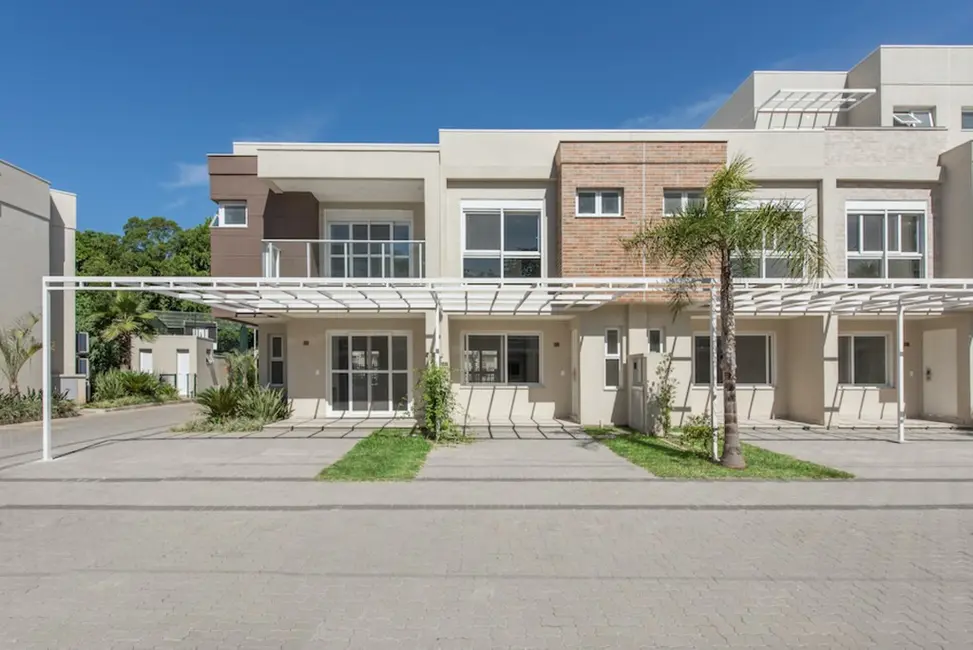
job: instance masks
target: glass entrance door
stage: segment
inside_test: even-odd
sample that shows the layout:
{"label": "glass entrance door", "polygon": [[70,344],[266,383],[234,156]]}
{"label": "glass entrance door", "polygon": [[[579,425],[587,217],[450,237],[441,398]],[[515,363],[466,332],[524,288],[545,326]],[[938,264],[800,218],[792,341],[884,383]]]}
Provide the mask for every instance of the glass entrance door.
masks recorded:
{"label": "glass entrance door", "polygon": [[337,413],[374,414],[390,414],[408,410],[409,382],[408,336],[392,334],[337,334],[331,336],[331,410]]}

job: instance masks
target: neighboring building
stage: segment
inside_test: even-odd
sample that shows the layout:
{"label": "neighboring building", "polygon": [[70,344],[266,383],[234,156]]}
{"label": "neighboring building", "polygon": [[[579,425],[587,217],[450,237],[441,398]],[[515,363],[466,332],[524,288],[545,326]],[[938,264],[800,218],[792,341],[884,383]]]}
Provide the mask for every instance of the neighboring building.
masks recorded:
{"label": "neighboring building", "polygon": [[[973,47],[882,47],[849,72],[755,72],[702,129],[675,131],[514,131],[440,130],[438,144],[234,143],[231,155],[210,155],[211,198],[219,204],[212,231],[213,277],[318,278],[388,278],[388,289],[359,290],[362,300],[326,310],[303,295],[282,291],[275,307],[224,315],[258,325],[262,381],[286,387],[299,416],[400,413],[411,400],[415,373],[439,336],[444,356],[454,369],[460,404],[471,420],[572,418],[584,423],[627,423],[634,417],[630,386],[635,360],[649,381],[663,354],[670,353],[677,385],[677,417],[709,408],[708,310],[686,311],[674,318],[658,295],[632,297],[577,314],[543,303],[533,315],[484,316],[454,308],[438,323],[435,310],[381,310],[378,295],[408,292],[409,278],[605,278],[668,277],[673,270],[654,260],[639,261],[623,253],[618,239],[695,199],[713,172],[738,153],[753,158],[758,200],[791,200],[825,239],[834,278],[973,278]],[[894,320],[882,316],[785,315],[740,317],[738,342],[740,419],[784,418],[829,425],[853,418],[896,419],[896,396],[892,385]],[[970,341],[973,317],[963,314],[906,321],[906,412],[912,417],[971,422]],[[761,258],[761,277],[781,276],[773,249]]]}
{"label": "neighboring building", "polygon": [[130,366],[134,370],[158,375],[176,387],[182,396],[190,397],[205,389],[220,383],[220,371],[214,355],[215,339],[193,334],[160,334],[152,342],[135,337],[132,342],[132,355]]}
{"label": "neighboring building", "polygon": [[154,314],[159,322],[158,333],[162,335],[189,335],[207,339],[215,342],[217,338],[218,325],[212,317],[206,313],[182,311],[161,311]]}
{"label": "neighboring building", "polygon": [[[9,327],[19,318],[31,312],[41,316],[42,278],[48,275],[75,276],[75,244],[77,201],[75,194],[52,189],[49,182],[0,159],[0,278],[0,327]],[[75,300],[73,291],[55,291],[51,297],[52,371],[55,389],[67,390],[72,397],[83,399],[85,392],[85,377],[77,374],[75,327]],[[22,388],[41,389],[41,354],[37,353],[22,371],[19,382]],[[0,377],[0,389],[7,390],[6,381]],[[41,339],[41,324],[36,327],[36,338]]]}

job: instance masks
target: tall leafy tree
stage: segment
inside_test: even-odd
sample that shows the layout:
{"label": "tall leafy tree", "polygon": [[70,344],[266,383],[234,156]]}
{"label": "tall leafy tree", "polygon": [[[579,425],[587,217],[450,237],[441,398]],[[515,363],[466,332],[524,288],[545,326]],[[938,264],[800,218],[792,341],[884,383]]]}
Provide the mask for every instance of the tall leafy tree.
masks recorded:
{"label": "tall leafy tree", "polygon": [[132,341],[135,336],[148,341],[154,340],[157,332],[157,320],[153,313],[147,310],[146,305],[137,294],[129,292],[118,292],[106,310],[91,314],[91,321],[98,329],[100,338],[108,342],[118,341],[122,368],[129,369],[131,364]]}
{"label": "tall leafy tree", "polygon": [[802,212],[786,201],[755,204],[752,199],[756,185],[751,178],[752,165],[748,158],[739,156],[715,173],[705,190],[705,201],[691,204],[680,212],[659,222],[647,224],[623,242],[625,248],[668,262],[677,272],[678,276],[673,284],[672,305],[678,312],[698,295],[700,278],[712,277],[716,268],[719,280],[720,320],[720,339],[723,351],[720,370],[723,379],[724,441],[721,464],[731,468],[746,467],[739,436],[737,394],[736,318],[734,307],[733,282],[737,274],[752,277],[761,250],[772,248],[778,257],[787,259],[788,274],[793,277],[819,277],[825,272],[827,265],[824,246],[816,232],[805,223]]}
{"label": "tall leafy tree", "polygon": [[23,368],[34,355],[42,349],[42,344],[34,335],[34,328],[40,320],[36,314],[30,313],[22,317],[11,327],[0,329],[0,371],[6,379],[11,393],[16,395],[20,393],[19,386],[19,376]]}

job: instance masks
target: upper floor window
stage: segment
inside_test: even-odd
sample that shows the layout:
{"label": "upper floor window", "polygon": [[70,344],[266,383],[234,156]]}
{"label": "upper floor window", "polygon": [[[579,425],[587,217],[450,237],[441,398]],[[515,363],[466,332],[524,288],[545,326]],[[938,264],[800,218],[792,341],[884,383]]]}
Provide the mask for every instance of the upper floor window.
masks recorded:
{"label": "upper floor window", "polygon": [[886,278],[895,279],[922,278],[925,274],[925,260],[924,256],[926,209],[924,202],[865,202],[846,203],[846,224],[847,278]]}
{"label": "upper floor window", "polygon": [[225,202],[219,204],[218,212],[211,223],[212,227],[247,227],[248,223],[247,204],[244,202]]}
{"label": "upper floor window", "polygon": [[464,203],[462,208],[463,226],[463,278],[542,278],[542,255],[541,202],[509,202],[485,201]]}
{"label": "upper floor window", "polygon": [[701,204],[705,202],[704,194],[702,190],[664,190],[663,205],[663,210],[664,216],[669,217],[683,212],[691,206]]}
{"label": "upper floor window", "polygon": [[[752,251],[749,256],[735,255],[731,261],[733,269],[734,276],[738,278],[787,278],[792,276],[789,255],[779,250],[774,238],[764,235],[760,251]],[[803,219],[805,205],[803,201],[790,201],[786,203],[787,209],[793,209],[794,219]],[[751,207],[756,208],[768,203],[784,203],[782,199],[750,201]]]}
{"label": "upper floor window", "polygon": [[893,112],[893,126],[898,127],[934,127],[934,111],[930,108],[917,108],[915,109],[895,109]]}
{"label": "upper floor window", "polygon": [[964,130],[973,130],[973,108],[963,108],[961,115],[961,128]]}
{"label": "upper floor window", "polygon": [[576,216],[617,217],[622,215],[622,190],[578,190],[576,200]]}

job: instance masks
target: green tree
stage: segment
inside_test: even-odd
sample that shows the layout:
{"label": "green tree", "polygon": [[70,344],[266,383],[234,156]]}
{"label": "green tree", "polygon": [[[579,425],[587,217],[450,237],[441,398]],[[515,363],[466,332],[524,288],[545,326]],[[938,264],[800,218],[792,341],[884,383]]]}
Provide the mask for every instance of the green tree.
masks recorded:
{"label": "green tree", "polygon": [[720,338],[723,352],[720,369],[723,381],[724,423],[725,438],[721,464],[734,469],[746,467],[739,438],[737,396],[736,321],[734,307],[733,282],[735,277],[752,277],[760,251],[767,247],[777,251],[778,256],[786,260],[790,277],[821,277],[827,266],[824,246],[816,232],[805,223],[802,212],[786,201],[765,203],[756,206],[752,200],[755,184],[750,176],[752,165],[746,157],[738,156],[714,174],[705,191],[705,201],[693,203],[670,218],[644,226],[623,242],[626,249],[666,261],[679,271],[673,284],[672,305],[677,311],[687,305],[700,289],[699,278],[712,277],[714,266],[718,269],[720,312]]}
{"label": "green tree", "polygon": [[36,353],[42,349],[42,343],[34,336],[33,331],[40,319],[35,313],[29,313],[16,321],[14,325],[8,328],[0,329],[0,371],[6,379],[11,393],[15,395],[19,395],[19,375],[26,364]]}
{"label": "green tree", "polygon": [[157,320],[153,313],[147,310],[145,304],[137,294],[130,292],[118,292],[106,310],[91,315],[90,320],[98,329],[98,336],[106,342],[118,341],[122,369],[129,369],[131,364],[132,340],[134,336],[148,341],[155,340],[157,329]]}

